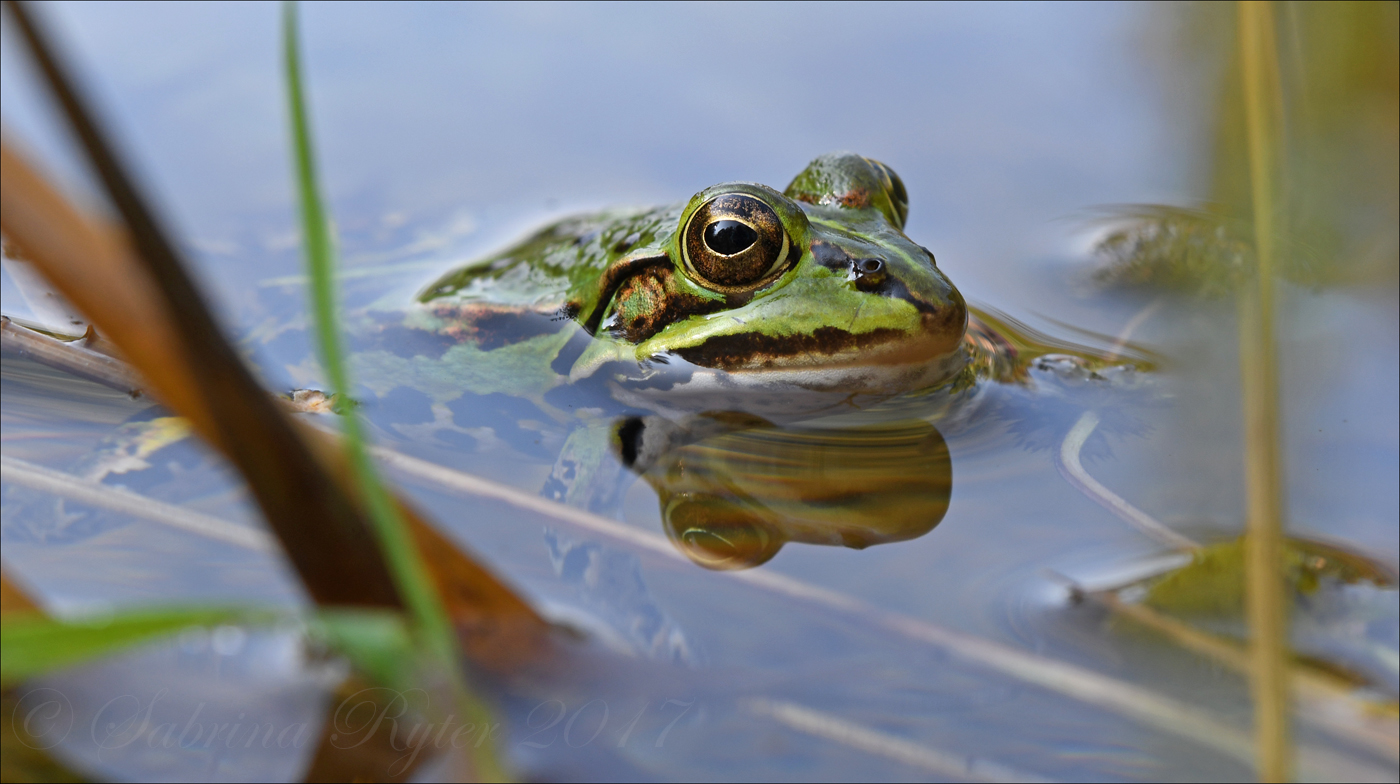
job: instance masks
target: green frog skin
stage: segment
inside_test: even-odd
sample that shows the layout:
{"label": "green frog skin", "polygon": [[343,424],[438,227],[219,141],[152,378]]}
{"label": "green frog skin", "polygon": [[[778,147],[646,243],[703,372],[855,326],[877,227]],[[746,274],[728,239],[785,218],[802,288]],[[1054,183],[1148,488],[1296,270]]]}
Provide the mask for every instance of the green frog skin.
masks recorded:
{"label": "green frog skin", "polygon": [[557,222],[499,254],[446,274],[425,289],[404,325],[472,343],[483,356],[534,340],[532,355],[557,375],[547,386],[602,378],[622,402],[676,410],[747,408],[758,392],[808,411],[798,400],[892,395],[947,383],[967,367],[968,307],[929,251],[903,234],[909,203],[904,185],[887,165],[854,154],[836,153],[817,158],[781,192],[755,183],[725,183],[702,190],[683,205],[584,216]]}

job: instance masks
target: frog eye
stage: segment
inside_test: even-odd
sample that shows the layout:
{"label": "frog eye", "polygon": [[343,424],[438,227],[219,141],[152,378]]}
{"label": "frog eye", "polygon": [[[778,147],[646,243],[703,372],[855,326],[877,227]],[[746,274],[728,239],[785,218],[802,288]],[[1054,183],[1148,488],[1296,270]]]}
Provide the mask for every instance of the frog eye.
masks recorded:
{"label": "frog eye", "polygon": [[716,196],[695,210],[687,221],[681,246],[687,273],[707,288],[727,292],[748,290],[771,280],[784,270],[789,258],[790,242],[776,211],[762,200],[745,193],[730,193]]}

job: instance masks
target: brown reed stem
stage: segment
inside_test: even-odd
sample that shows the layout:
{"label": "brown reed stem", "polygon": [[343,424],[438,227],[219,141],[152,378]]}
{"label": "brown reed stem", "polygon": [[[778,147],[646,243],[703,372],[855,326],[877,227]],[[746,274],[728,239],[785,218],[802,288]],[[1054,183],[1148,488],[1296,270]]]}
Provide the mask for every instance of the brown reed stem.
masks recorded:
{"label": "brown reed stem", "polygon": [[1256,266],[1254,278],[1241,292],[1239,308],[1247,513],[1246,564],[1246,606],[1251,641],[1249,654],[1255,709],[1257,770],[1261,781],[1284,781],[1290,779],[1291,765],[1287,671],[1287,612],[1282,560],[1280,465],[1278,426],[1277,359],[1274,331],[1274,287],[1275,171],[1278,160],[1276,125],[1279,112],[1279,79],[1272,4],[1267,0],[1243,0],[1237,3],[1239,46],[1250,171]]}

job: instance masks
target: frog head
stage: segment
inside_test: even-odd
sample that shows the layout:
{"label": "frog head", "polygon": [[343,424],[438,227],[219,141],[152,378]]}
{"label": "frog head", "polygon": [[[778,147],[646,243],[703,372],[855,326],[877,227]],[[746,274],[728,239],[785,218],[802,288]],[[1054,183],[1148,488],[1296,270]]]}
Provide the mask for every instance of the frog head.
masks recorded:
{"label": "frog head", "polygon": [[758,386],[856,394],[888,394],[935,385],[957,373],[963,361],[960,347],[968,319],[964,300],[927,250],[903,234],[908,202],[904,185],[887,165],[854,154],[838,153],[816,158],[782,193],[758,183],[730,182],[706,188],[688,201],[669,236],[658,236],[654,247],[637,249],[613,262],[601,277],[591,313],[578,315],[598,340],[576,363],[573,376],[587,375],[610,360],[634,359],[640,363],[724,373],[710,385],[730,389]]}

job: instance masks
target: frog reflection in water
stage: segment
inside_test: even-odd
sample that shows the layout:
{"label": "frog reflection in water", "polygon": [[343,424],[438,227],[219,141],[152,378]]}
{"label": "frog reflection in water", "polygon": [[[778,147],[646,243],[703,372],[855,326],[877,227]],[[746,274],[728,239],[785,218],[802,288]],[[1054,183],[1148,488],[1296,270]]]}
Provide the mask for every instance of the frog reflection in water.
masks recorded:
{"label": "frog reflection in water", "polygon": [[362,352],[357,360],[380,395],[399,385],[428,390],[441,402],[468,393],[529,400],[549,419],[589,423],[573,431],[556,466],[550,494],[575,504],[603,508],[614,484],[597,465],[608,451],[657,489],[668,534],[691,559],[714,569],[761,564],[789,540],[859,547],[922,535],[937,524],[947,505],[952,472],[943,440],[925,418],[850,428],[791,427],[791,423],[868,408],[903,392],[971,387],[979,377],[1001,373],[1011,344],[976,320],[931,253],[903,233],[909,203],[904,185],[888,166],[855,154],[830,154],[814,160],[783,192],[741,181],[706,188],[684,205],[567,219],[490,258],[453,271],[428,286],[407,316],[383,314],[371,327],[383,349]]}

